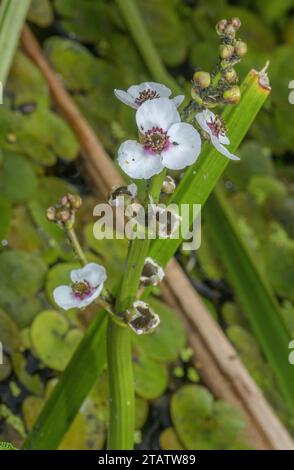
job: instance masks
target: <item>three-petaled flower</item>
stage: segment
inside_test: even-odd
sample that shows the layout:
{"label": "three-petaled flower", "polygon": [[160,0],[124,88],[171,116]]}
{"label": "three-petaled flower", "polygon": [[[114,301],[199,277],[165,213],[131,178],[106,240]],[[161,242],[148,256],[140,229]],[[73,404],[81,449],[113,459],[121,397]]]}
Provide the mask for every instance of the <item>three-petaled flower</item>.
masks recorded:
{"label": "three-petaled flower", "polygon": [[137,179],[148,179],[162,171],[164,167],[173,170],[180,170],[192,164],[196,161],[201,149],[201,139],[199,133],[192,125],[181,122],[180,116],[174,103],[166,97],[145,101],[139,108],[136,113],[136,120],[139,132],[139,142],[132,140],[125,141],[120,147],[118,153],[118,160],[119,164],[125,173],[131,177]]}
{"label": "three-petaled flower", "polygon": [[[125,104],[137,110],[142,104],[148,100],[158,99],[163,97],[168,99],[171,95],[171,90],[167,87],[165,85],[153,82],[144,82],[138,85],[134,85],[128,88],[127,91],[116,89],[114,91],[116,97]],[[171,99],[177,107],[182,103],[184,99],[184,95],[179,95]]]}
{"label": "three-petaled flower", "polygon": [[103,288],[103,284],[107,277],[106,272],[104,267],[95,263],[89,263],[80,269],[72,270],[70,274],[72,285],[63,285],[56,288],[53,293],[55,303],[65,310],[68,310],[72,308],[84,308],[95,300],[100,294]]}
{"label": "three-petaled flower", "polygon": [[196,119],[199,125],[204,132],[208,135],[213,146],[222,154],[228,158],[232,160],[239,160],[239,158],[231,153],[224,145],[229,145],[230,141],[226,135],[226,130],[223,122],[220,117],[216,115],[210,110],[206,109],[196,115]]}

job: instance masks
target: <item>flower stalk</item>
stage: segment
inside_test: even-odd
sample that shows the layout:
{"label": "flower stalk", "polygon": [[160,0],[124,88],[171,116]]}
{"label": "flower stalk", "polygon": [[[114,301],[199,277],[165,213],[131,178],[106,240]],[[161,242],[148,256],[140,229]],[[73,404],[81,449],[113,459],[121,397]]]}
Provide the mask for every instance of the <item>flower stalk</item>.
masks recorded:
{"label": "flower stalk", "polygon": [[65,231],[68,238],[70,242],[74,252],[83,266],[87,264],[87,260],[83,250],[80,244],[75,231],[73,227],[69,227],[71,228],[65,228]]}
{"label": "flower stalk", "polygon": [[[133,448],[134,438],[135,409],[134,400],[134,386],[132,364],[131,339],[131,331],[127,328],[121,326],[110,317],[108,322],[107,341],[107,354],[110,396],[110,414],[107,450],[127,450]],[[145,239],[136,239],[132,241],[130,245],[124,273],[115,306],[115,313],[118,315],[127,310],[132,304],[136,298],[136,294],[140,284],[140,279],[148,252],[150,244],[150,240],[146,237]],[[155,203],[157,203],[166,173],[164,169],[160,174],[154,176],[150,183],[145,202],[145,205],[148,205],[150,195]]]}

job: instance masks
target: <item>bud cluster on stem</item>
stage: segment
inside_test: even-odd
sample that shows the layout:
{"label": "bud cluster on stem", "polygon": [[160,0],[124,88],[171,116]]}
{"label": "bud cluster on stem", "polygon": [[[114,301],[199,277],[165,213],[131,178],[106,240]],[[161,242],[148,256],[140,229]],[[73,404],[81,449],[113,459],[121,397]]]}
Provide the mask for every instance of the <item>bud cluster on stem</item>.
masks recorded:
{"label": "bud cluster on stem", "polygon": [[211,73],[201,70],[196,70],[193,76],[191,94],[194,104],[194,109],[200,110],[202,108],[206,108],[210,109],[222,104],[238,104],[241,96],[239,87],[237,84],[239,80],[237,73],[234,67],[244,57],[247,52],[247,44],[235,36],[241,25],[241,21],[237,18],[233,18],[229,21],[225,19],[218,22],[216,29],[217,33],[220,37],[219,55],[219,59],[215,70]]}

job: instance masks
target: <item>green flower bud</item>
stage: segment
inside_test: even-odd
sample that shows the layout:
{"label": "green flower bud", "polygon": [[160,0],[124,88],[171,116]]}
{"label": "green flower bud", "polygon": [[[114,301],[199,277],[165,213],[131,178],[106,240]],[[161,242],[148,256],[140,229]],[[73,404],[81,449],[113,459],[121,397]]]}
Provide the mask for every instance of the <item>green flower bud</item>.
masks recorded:
{"label": "green flower bud", "polygon": [[200,71],[196,71],[193,76],[193,80],[199,87],[204,89],[210,86],[211,82],[211,77],[209,73],[208,72]]}
{"label": "green flower bud", "polygon": [[232,68],[227,70],[226,71],[224,74],[224,79],[229,83],[234,83],[238,81],[238,76],[235,70],[235,69]]}
{"label": "green flower bud", "polygon": [[162,185],[162,187],[161,189],[164,194],[171,194],[175,191],[176,185],[174,179],[169,175],[167,175]]}
{"label": "green flower bud", "polygon": [[74,195],[71,200],[71,204],[73,209],[78,210],[82,205],[82,200],[80,196],[78,195]]}
{"label": "green flower bud", "polygon": [[241,41],[237,41],[235,45],[235,51],[238,56],[241,57],[245,56],[247,52],[247,44],[245,42]]}
{"label": "green flower bud", "polygon": [[238,104],[240,100],[241,96],[240,88],[238,86],[234,86],[224,91],[223,95],[223,99],[224,99],[226,103],[231,104]]}
{"label": "green flower bud", "polygon": [[219,54],[222,59],[230,59],[234,53],[235,50],[233,46],[231,45],[220,45],[219,50]]}
{"label": "green flower bud", "polygon": [[48,221],[55,221],[56,219],[56,211],[55,206],[54,208],[53,206],[48,208],[46,214]]}

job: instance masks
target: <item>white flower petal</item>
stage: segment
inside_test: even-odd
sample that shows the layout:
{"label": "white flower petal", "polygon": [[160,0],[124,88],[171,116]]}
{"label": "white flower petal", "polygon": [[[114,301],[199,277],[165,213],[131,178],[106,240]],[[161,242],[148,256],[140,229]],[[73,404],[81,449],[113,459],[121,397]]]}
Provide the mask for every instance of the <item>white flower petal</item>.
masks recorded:
{"label": "white flower petal", "polygon": [[84,308],[88,305],[92,303],[100,294],[103,288],[103,283],[101,283],[93,292],[90,296],[88,296],[83,299],[77,299],[77,304],[78,302],[77,308]]}
{"label": "white flower petal", "polygon": [[163,131],[167,131],[172,124],[180,122],[180,116],[175,105],[173,101],[166,98],[159,98],[157,99],[149,100],[145,102],[141,105],[137,111],[136,116],[136,120],[138,128],[141,133],[144,133],[154,127],[157,127],[163,129]]}
{"label": "white flower petal", "polygon": [[81,282],[85,280],[88,282],[91,287],[95,287],[99,286],[105,281],[107,277],[106,272],[104,267],[96,263],[89,263],[81,269],[72,270],[70,275],[72,282]]}
{"label": "white flower petal", "polygon": [[171,94],[171,90],[169,88],[162,84],[154,82],[143,82],[143,83],[129,87],[127,91],[134,99],[138,98],[140,93],[146,91],[152,91],[156,92],[159,96],[160,97],[164,97],[168,98]]}
{"label": "white flower petal", "polygon": [[139,106],[135,103],[135,99],[126,92],[122,90],[116,89],[114,91],[115,96],[121,101],[125,104],[132,107],[132,108],[137,109],[138,107]]}
{"label": "white flower petal", "polygon": [[232,154],[228,149],[223,146],[215,136],[211,136],[211,141],[214,147],[222,154],[228,158],[232,160],[240,160],[240,158]]}
{"label": "white flower petal", "polygon": [[[135,141],[129,140],[121,145],[118,151],[118,162],[123,171],[129,176],[136,179],[149,179],[154,175],[159,173],[163,168],[161,161],[160,155],[145,151],[143,146]],[[142,109],[143,104],[139,109]]]}
{"label": "white flower petal", "polygon": [[71,287],[64,285],[63,285],[54,289],[53,294],[54,300],[57,305],[63,309],[66,310],[77,307],[78,305],[79,300],[74,296]]}
{"label": "white flower petal", "polygon": [[173,101],[177,108],[181,105],[185,98],[185,96],[183,95],[179,95],[177,96],[173,98],[172,97],[172,101]]}
{"label": "white flower petal", "polygon": [[230,141],[228,137],[224,134],[220,134],[218,138],[218,139],[220,143],[221,144],[225,145],[229,145],[230,143]]}
{"label": "white flower petal", "polygon": [[195,117],[197,121],[201,128],[211,136],[212,134],[211,130],[207,124],[207,122],[213,122],[215,118],[215,117],[214,113],[209,110],[205,110],[199,113],[197,113]]}
{"label": "white flower petal", "polygon": [[165,167],[174,170],[180,170],[192,164],[196,161],[201,149],[201,139],[199,133],[192,125],[185,123],[178,123],[169,128],[168,134],[171,143],[167,149],[162,152],[162,162]]}

